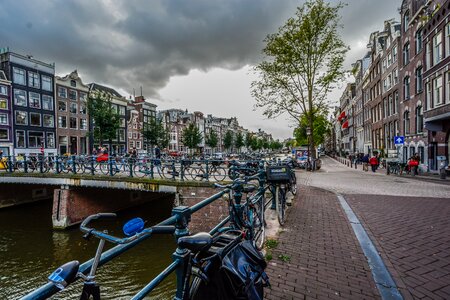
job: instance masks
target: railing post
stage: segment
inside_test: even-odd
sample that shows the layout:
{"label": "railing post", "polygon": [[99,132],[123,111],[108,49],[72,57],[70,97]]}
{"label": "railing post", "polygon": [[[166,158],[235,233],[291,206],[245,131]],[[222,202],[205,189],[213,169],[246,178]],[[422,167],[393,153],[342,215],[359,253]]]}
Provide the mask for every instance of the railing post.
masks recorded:
{"label": "railing post", "polygon": [[206,160],[205,173],[205,177],[206,181],[209,181],[209,162],[210,161]]}
{"label": "railing post", "polygon": [[43,171],[44,155],[40,155],[38,158],[39,164],[39,171],[41,174],[44,173]]}
{"label": "railing post", "polygon": [[72,173],[75,174],[76,174],[76,168],[75,155],[72,155]]}
{"label": "railing post", "polygon": [[153,179],[154,179],[154,162],[152,158],[150,158],[150,178]]}
{"label": "railing post", "polygon": [[59,174],[60,172],[60,156],[58,155],[56,155],[56,173]]}
{"label": "railing post", "polygon": [[24,172],[27,173],[28,173],[28,165],[26,155],[25,153],[23,156],[24,157],[23,161],[24,165]]}
{"label": "railing post", "polygon": [[7,159],[8,161],[8,170],[11,174],[13,172],[13,168],[12,167],[13,161],[10,155],[9,155]]}
{"label": "railing post", "polygon": [[182,159],[180,161],[180,181],[184,181],[185,164],[185,161],[186,160]]}
{"label": "railing post", "polygon": [[109,175],[112,176],[113,176],[112,163],[112,155],[110,155],[112,154],[108,155],[108,161]]}
{"label": "railing post", "polygon": [[173,159],[171,164],[172,172],[172,180],[176,180],[176,177],[175,179],[176,175],[175,164],[175,160]]}
{"label": "railing post", "polygon": [[93,154],[91,157],[90,163],[91,169],[91,175],[95,175],[95,158]]}
{"label": "railing post", "polygon": [[131,158],[131,156],[128,160],[129,166],[129,177],[133,177],[133,162],[135,158]]}
{"label": "railing post", "polygon": [[[174,261],[179,261],[179,263],[176,272],[177,281],[176,284],[176,293],[174,299],[176,300],[180,300],[184,299],[183,290],[184,292],[184,285],[187,279],[185,274],[188,274],[187,270],[189,262],[189,256],[190,254],[188,250],[177,247],[176,251],[173,253],[172,257]],[[188,225],[191,218],[191,212],[189,207],[185,206],[179,206],[172,209],[172,215],[177,216],[175,224],[176,229],[174,234],[176,241],[183,236],[189,235]]]}

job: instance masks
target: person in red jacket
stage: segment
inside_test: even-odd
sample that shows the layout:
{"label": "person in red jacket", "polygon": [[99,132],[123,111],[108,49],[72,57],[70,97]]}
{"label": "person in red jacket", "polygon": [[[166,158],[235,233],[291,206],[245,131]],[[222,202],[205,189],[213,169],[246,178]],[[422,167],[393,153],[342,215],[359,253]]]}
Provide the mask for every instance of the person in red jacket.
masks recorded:
{"label": "person in red jacket", "polygon": [[369,161],[370,166],[371,164],[372,172],[376,172],[376,171],[378,164],[378,160],[376,156],[372,156]]}

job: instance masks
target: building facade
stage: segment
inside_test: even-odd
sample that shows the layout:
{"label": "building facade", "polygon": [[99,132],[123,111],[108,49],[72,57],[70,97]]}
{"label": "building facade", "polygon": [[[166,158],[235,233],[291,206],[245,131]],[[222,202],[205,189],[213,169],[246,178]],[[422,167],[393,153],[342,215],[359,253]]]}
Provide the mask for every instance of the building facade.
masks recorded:
{"label": "building facade", "polygon": [[87,99],[89,92],[89,86],[84,84],[78,74],[77,69],[71,73],[63,77],[55,76],[56,96],[56,109],[57,131],[57,148],[60,155],[67,154],[74,154],[85,155],[89,153],[88,135],[88,129],[89,117],[87,111]]}
{"label": "building facade", "polygon": [[12,116],[11,93],[11,82],[7,78],[4,72],[0,69],[0,150],[3,151],[3,155],[9,155],[13,153],[13,133],[12,124],[13,120]]}
{"label": "building facade", "polygon": [[0,55],[0,67],[11,82],[13,126],[14,155],[22,154],[29,155],[36,155],[43,152],[47,154],[55,155],[57,153],[56,146],[55,105],[54,80],[55,68],[54,64],[46,63],[35,59],[31,56],[26,56],[9,51],[9,49],[3,49]]}

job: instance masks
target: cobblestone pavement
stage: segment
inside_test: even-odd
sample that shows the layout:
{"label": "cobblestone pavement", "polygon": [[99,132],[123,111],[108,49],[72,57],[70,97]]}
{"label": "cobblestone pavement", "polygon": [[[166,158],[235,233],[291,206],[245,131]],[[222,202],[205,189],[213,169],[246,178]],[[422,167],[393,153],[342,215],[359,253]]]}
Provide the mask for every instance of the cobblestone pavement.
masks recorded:
{"label": "cobblestone pavement", "polygon": [[279,237],[279,243],[272,253],[273,258],[268,265],[268,272],[272,286],[271,290],[266,288],[266,299],[380,299],[374,283],[368,264],[347,220],[345,215],[338,202],[335,194],[311,187],[301,187],[301,192],[288,211],[288,219]]}
{"label": "cobblestone pavement", "polygon": [[[415,179],[394,177],[381,174],[351,169],[331,159],[326,158],[320,171],[314,173],[301,171],[296,174],[301,185],[297,199],[289,210],[287,223],[279,236],[279,245],[273,252],[273,258],[269,264],[268,271],[273,287],[266,292],[266,299],[373,299],[379,297],[365,257],[346,217],[342,210],[334,193],[339,193],[343,195],[360,220],[376,247],[405,299],[450,299],[450,186]],[[326,193],[322,188],[331,191]]]}

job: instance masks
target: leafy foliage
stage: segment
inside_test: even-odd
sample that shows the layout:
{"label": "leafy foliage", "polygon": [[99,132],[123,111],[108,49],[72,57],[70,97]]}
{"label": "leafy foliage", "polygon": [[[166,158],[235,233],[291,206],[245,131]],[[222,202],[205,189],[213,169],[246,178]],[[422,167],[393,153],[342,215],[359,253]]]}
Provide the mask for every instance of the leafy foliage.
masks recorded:
{"label": "leafy foliage", "polygon": [[169,142],[169,136],[167,131],[161,121],[158,121],[152,118],[147,125],[145,123],[142,133],[145,140],[150,144],[151,148],[156,145],[160,147],[161,148],[167,147]]}
{"label": "leafy foliage", "polygon": [[182,136],[182,140],[183,144],[191,149],[196,149],[198,146],[202,141],[202,136],[200,131],[197,126],[193,123],[190,123],[183,131]]}
{"label": "leafy foliage", "polygon": [[[259,80],[252,82],[252,95],[256,100],[256,108],[264,108],[264,114],[271,119],[286,112],[298,124],[302,115],[306,115],[311,132],[315,132],[314,125],[315,112],[312,107],[325,111],[328,107],[327,97],[337,83],[344,79],[343,61],[348,48],[339,36],[338,31],[340,24],[339,10],[344,6],[340,3],[334,6],[321,0],[308,0],[305,4],[298,8],[295,17],[288,19],[284,26],[276,33],[268,35],[265,40],[267,46],[262,50],[267,59],[255,67],[255,71],[260,75]],[[310,141],[313,148],[315,144],[314,134]]]}
{"label": "leafy foliage", "polygon": [[[331,126],[327,118],[327,114],[326,110],[321,112],[316,112],[314,120],[314,127],[315,129],[313,133],[313,137],[315,142],[319,145],[324,143],[326,135],[329,131]],[[300,119],[299,126],[294,129],[294,136],[298,145],[308,145],[308,137],[306,131],[307,127],[309,127],[309,120],[306,114],[303,114]]]}
{"label": "leafy foliage", "polygon": [[233,133],[231,131],[227,131],[225,134],[223,141],[225,149],[229,150],[230,149],[232,148],[233,144]]}
{"label": "leafy foliage", "polygon": [[241,132],[237,132],[239,133],[236,136],[235,141],[235,145],[238,150],[245,145],[244,138],[244,137]]}
{"label": "leafy foliage", "polygon": [[217,147],[218,141],[218,137],[217,133],[213,130],[211,130],[211,132],[206,136],[205,140],[205,144],[210,147],[213,148]]}
{"label": "leafy foliage", "polygon": [[92,132],[89,133],[93,135],[94,140],[98,142],[101,146],[106,141],[110,141],[117,138],[118,134],[117,132],[120,126],[120,117],[117,111],[112,105],[111,96],[104,94],[97,94],[93,95],[90,95],[87,102],[87,106],[88,112],[93,121],[94,125]]}

